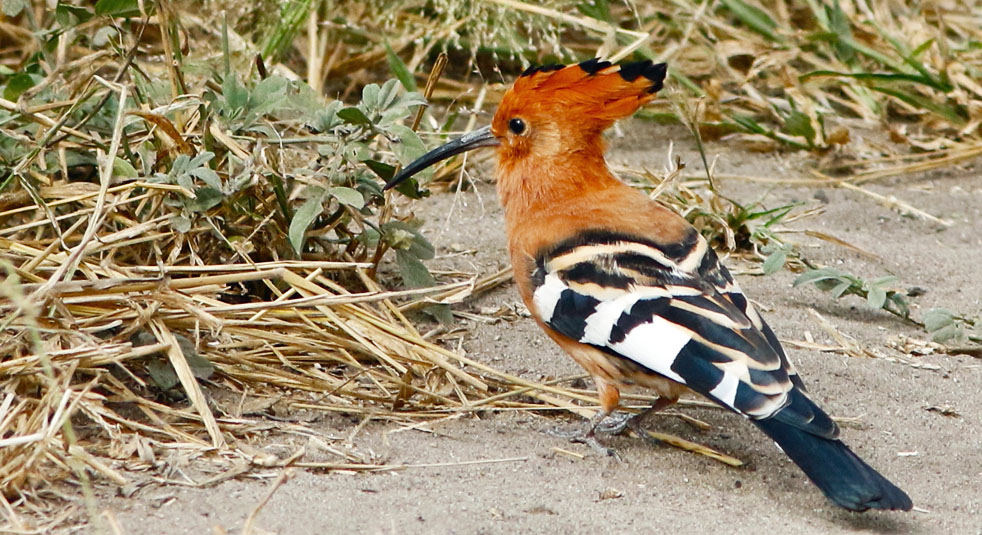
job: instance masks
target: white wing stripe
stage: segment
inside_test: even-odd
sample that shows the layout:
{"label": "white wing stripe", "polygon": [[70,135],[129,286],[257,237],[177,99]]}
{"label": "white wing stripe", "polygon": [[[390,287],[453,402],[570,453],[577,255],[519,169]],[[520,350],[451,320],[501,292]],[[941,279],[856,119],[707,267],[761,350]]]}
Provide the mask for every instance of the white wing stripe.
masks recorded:
{"label": "white wing stripe", "polygon": [[702,262],[708,248],[708,242],[701,236],[699,236],[694,246],[685,257],[678,260],[678,265],[677,269],[683,272],[695,272]]}
{"label": "white wing stripe", "polygon": [[541,321],[548,323],[551,320],[559,300],[562,293],[567,287],[556,273],[551,273],[545,277],[543,285],[536,289],[533,295],[533,303],[536,309],[533,313],[537,315]]}
{"label": "white wing stripe", "polygon": [[735,399],[740,381],[737,374],[724,370],[722,380],[708,393],[724,404],[729,407],[740,412],[735,406]]}
{"label": "white wing stripe", "polygon": [[686,380],[671,369],[679,352],[691,339],[691,334],[686,330],[658,316],[653,316],[649,322],[639,325],[626,334],[626,338],[621,342],[614,344],[604,344],[622,355],[664,376],[674,380],[682,384],[686,384]]}
{"label": "white wing stripe", "polygon": [[623,314],[630,309],[641,296],[636,294],[626,294],[609,301],[601,301],[597,306],[594,313],[587,318],[583,337],[579,342],[601,346],[607,346],[614,326]]}

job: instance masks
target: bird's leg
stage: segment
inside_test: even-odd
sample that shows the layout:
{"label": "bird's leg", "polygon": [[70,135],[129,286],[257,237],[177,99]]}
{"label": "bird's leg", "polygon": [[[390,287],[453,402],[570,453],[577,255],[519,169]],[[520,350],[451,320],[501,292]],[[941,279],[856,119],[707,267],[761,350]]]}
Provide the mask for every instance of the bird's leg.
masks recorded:
{"label": "bird's leg", "polygon": [[656,399],[651,406],[639,413],[634,415],[622,417],[603,426],[598,425],[599,430],[605,433],[618,434],[629,428],[643,438],[649,438],[649,435],[644,431],[643,424],[646,419],[651,415],[659,412],[671,406],[677,402],[677,399],[662,396]]}
{"label": "bird's leg", "polygon": [[603,446],[598,440],[596,436],[596,432],[601,423],[611,414],[611,411],[600,409],[590,420],[588,429],[585,433],[581,432],[569,436],[569,441],[584,444],[588,446],[601,456],[611,456],[619,459],[619,457],[614,449]]}
{"label": "bird's leg", "polygon": [[606,447],[599,443],[596,437],[596,431],[600,427],[602,422],[612,413],[619,403],[619,392],[616,386],[601,379],[595,378],[595,382],[597,386],[601,408],[590,420],[588,429],[586,433],[578,433],[569,437],[569,441],[586,444],[591,447],[594,451],[603,456],[611,456],[620,459],[615,450]]}

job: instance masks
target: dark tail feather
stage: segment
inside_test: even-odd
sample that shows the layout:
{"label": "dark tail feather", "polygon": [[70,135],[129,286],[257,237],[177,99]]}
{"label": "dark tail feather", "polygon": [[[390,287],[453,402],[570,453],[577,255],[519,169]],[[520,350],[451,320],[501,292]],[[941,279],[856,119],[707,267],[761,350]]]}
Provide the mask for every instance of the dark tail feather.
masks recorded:
{"label": "dark tail feather", "polygon": [[783,450],[823,492],[833,502],[851,511],[864,511],[871,508],[878,509],[911,510],[912,502],[908,495],[864,462],[840,440],[822,438],[775,419],[752,420],[759,428],[776,442]]}

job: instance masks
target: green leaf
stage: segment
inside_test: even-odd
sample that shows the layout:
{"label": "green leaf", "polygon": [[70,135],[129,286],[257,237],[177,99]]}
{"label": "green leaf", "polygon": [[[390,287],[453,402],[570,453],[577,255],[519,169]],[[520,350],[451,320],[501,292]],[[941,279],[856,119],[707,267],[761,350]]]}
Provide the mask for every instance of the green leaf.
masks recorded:
{"label": "green leaf", "polygon": [[11,101],[15,101],[26,91],[35,86],[34,76],[27,73],[18,73],[8,79],[6,86],[3,93],[4,98]]}
{"label": "green leaf", "polygon": [[910,53],[909,57],[912,59],[916,58],[928,49],[935,42],[935,38],[928,38],[925,42],[918,46]]}
{"label": "green leaf", "polygon": [[812,125],[811,118],[804,113],[794,109],[785,121],[785,128],[789,134],[805,138],[809,143],[813,143],[815,140],[816,133]]}
{"label": "green leaf", "polygon": [[842,275],[839,272],[831,268],[820,268],[807,271],[798,276],[793,283],[793,287],[795,287],[824,280],[837,279]]}
{"label": "green leaf", "polygon": [[371,120],[359,109],[355,107],[348,107],[337,111],[336,116],[348,124],[361,125],[366,125],[371,124]]}
{"label": "green leaf", "polygon": [[269,28],[262,31],[268,35],[261,43],[262,57],[267,59],[267,65],[278,63],[280,58],[293,42],[295,37],[302,27],[310,12],[311,0],[292,0],[288,1],[273,2],[261,5],[275,8],[279,5],[279,17],[275,17],[272,32]]}
{"label": "green leaf", "polygon": [[371,83],[364,86],[362,93],[361,105],[368,109],[379,108],[379,97],[381,90],[380,86],[377,84]]}
{"label": "green leaf", "polygon": [[785,265],[787,257],[787,253],[783,250],[777,250],[768,256],[763,263],[762,270],[765,275],[770,275],[780,270]]}
{"label": "green leaf", "polygon": [[[401,94],[399,89],[400,82],[394,79],[390,79],[382,85],[378,99],[378,110],[386,110],[395,107],[406,108],[407,106],[399,95]],[[410,91],[405,95],[419,95],[417,93]]]}
{"label": "green leaf", "polygon": [[360,192],[354,189],[346,187],[333,187],[328,190],[328,193],[338,199],[339,202],[346,205],[351,206],[359,210],[364,207],[365,203],[364,198]]}
{"label": "green leaf", "polygon": [[[417,228],[403,221],[390,221],[381,226],[386,236],[387,240],[394,248],[408,250],[417,258],[426,260],[431,259],[435,256],[435,249],[431,243],[421,234]],[[397,243],[391,238],[400,234],[404,235],[408,234],[411,239]]]}
{"label": "green leaf", "polygon": [[758,124],[752,117],[745,115],[731,115],[731,119],[738,124],[737,125],[750,132],[764,135],[768,135],[768,130]]}
{"label": "green leaf", "polygon": [[380,178],[385,181],[391,180],[395,173],[395,167],[375,160],[366,160],[362,162]]}
{"label": "green leaf", "polygon": [[424,259],[432,259],[435,255],[435,247],[420,233],[416,231],[414,240],[409,250],[419,258]]}
{"label": "green leaf", "polygon": [[401,164],[407,165],[426,153],[426,148],[418,134],[408,127],[396,124],[390,126],[389,131],[398,137],[398,141],[391,146]]}
{"label": "green leaf", "polygon": [[443,325],[446,326],[451,326],[453,323],[453,316],[449,305],[445,304],[433,304],[422,309],[424,313],[426,313],[433,317]]}
{"label": "green leaf", "polygon": [[343,105],[341,101],[335,100],[315,112],[314,117],[310,124],[313,129],[318,132],[328,132],[334,129],[342,123],[341,118],[337,117],[337,113]]}
{"label": "green leaf", "polygon": [[885,290],[876,286],[869,287],[867,294],[867,302],[872,309],[882,309],[886,301],[887,295]]}
{"label": "green leaf", "polygon": [[928,311],[924,316],[923,320],[925,329],[930,333],[943,329],[943,328],[954,324],[954,314],[946,309],[936,308]]}
{"label": "green leaf", "polygon": [[304,242],[304,236],[306,231],[322,211],[323,192],[321,195],[316,195],[308,199],[295,213],[289,227],[288,232],[289,241],[299,256]]}
{"label": "green leaf", "polygon": [[189,174],[199,179],[208,186],[216,190],[221,190],[222,186],[219,175],[211,169],[207,167],[199,167],[189,171]]}
{"label": "green leaf", "polygon": [[[138,0],[98,0],[95,5],[95,11],[96,15],[105,15],[113,17],[131,17],[140,15]],[[153,3],[147,2],[148,5]]]}
{"label": "green leaf", "polygon": [[420,189],[418,180],[414,177],[405,180],[395,187],[395,190],[409,198],[418,200],[430,196],[430,190]]}
{"label": "green leaf", "polygon": [[741,0],[722,0],[722,3],[739,19],[746,25],[769,40],[777,42],[782,41],[773,31],[778,25],[762,10],[746,3]]}
{"label": "green leaf", "polygon": [[[432,275],[425,266],[411,250],[396,249],[397,265],[405,285],[410,288],[420,288],[434,286],[436,282]],[[432,316],[445,325],[453,324],[452,314],[448,305],[442,304],[435,304],[424,308],[424,312]]]}
{"label": "green leaf", "polygon": [[[59,2],[56,8],[55,14],[56,20],[62,28],[68,28],[76,26],[80,23],[88,21],[94,14],[84,7],[70,5],[63,2]],[[19,0],[26,4],[27,0]],[[7,4],[3,5],[6,9]]]}
{"label": "green leaf", "polygon": [[943,343],[950,340],[961,338],[962,334],[963,334],[960,328],[954,324],[950,324],[939,329],[931,333],[931,338],[933,342]]}
{"label": "green leaf", "polygon": [[367,176],[363,175],[357,178],[356,189],[365,197],[370,199],[383,196],[383,192],[379,183]]}
{"label": "green leaf", "polygon": [[167,358],[162,353],[158,353],[150,360],[146,363],[146,369],[153,383],[161,390],[169,390],[179,384],[179,377]]}
{"label": "green leaf", "polygon": [[828,27],[831,31],[833,46],[837,57],[848,65],[851,65],[855,58],[855,50],[849,44],[852,39],[852,30],[848,15],[842,10],[838,1],[825,6],[825,11]]}
{"label": "green leaf", "polygon": [[178,342],[179,347],[191,370],[193,376],[198,379],[207,379],[214,373],[215,369],[212,363],[206,358],[198,354],[192,341],[186,337],[180,334],[175,334],[175,338]]}
{"label": "green leaf", "polygon": [[967,111],[961,106],[954,106],[943,103],[939,103],[925,97],[904,91],[878,86],[871,86],[872,90],[892,96],[910,105],[931,111],[939,115],[955,125],[959,126],[966,123]]}
{"label": "green leaf", "polygon": [[195,352],[189,355],[187,353],[185,356],[194,377],[198,379],[207,379],[214,373],[215,369],[214,365],[205,357]]}
{"label": "green leaf", "polygon": [[905,82],[926,83],[925,79],[920,75],[904,73],[877,73],[861,72],[853,73],[828,70],[815,70],[799,76],[799,80],[802,82],[814,77],[841,77],[867,81]]}
{"label": "green leaf", "polygon": [[382,235],[377,230],[371,227],[366,227],[364,231],[358,238],[367,248],[376,248]]}
{"label": "green leaf", "polygon": [[13,17],[19,14],[23,9],[27,8],[31,3],[27,0],[5,0],[2,4],[2,8],[3,14],[9,17]]}
{"label": "green leaf", "polygon": [[191,229],[192,223],[190,219],[180,215],[172,217],[170,223],[172,228],[176,231],[180,233],[187,233]]}
{"label": "green leaf", "polygon": [[209,187],[203,187],[195,190],[195,199],[187,201],[187,208],[193,212],[204,212],[220,204],[225,196],[219,190]]}
{"label": "green leaf", "polygon": [[249,92],[238,80],[234,74],[231,74],[223,80],[222,89],[223,95],[233,116],[237,116],[245,108],[249,101]]}
{"label": "green leaf", "polygon": [[250,105],[257,106],[270,107],[270,101],[271,99],[278,103],[280,101],[285,99],[287,90],[289,86],[289,80],[279,76],[271,76],[260,81],[252,88],[250,96]]}
{"label": "green leaf", "polygon": [[888,301],[893,303],[895,308],[896,308],[904,319],[909,318],[910,314],[910,310],[904,295],[897,292],[887,291],[887,297]]}
{"label": "green leaf", "polygon": [[181,172],[175,176],[176,184],[187,190],[193,192],[195,189],[191,176],[187,173]]}
{"label": "green leaf", "polygon": [[[169,359],[164,353],[157,353],[146,363],[146,369],[155,385],[162,390],[169,390],[177,386],[180,380]],[[215,370],[214,365],[206,358],[196,352],[193,341],[182,335],[175,334],[179,349],[188,364],[193,376],[198,379],[207,379],[213,375]]]}
{"label": "green leaf", "polygon": [[417,88],[414,77],[400,57],[396,54],[387,41],[384,44],[388,62],[390,69],[406,90],[415,92]]}
{"label": "green leaf", "polygon": [[838,299],[848,291],[852,286],[852,282],[848,280],[841,280],[838,285],[831,289],[831,293],[834,299]]}
{"label": "green leaf", "polygon": [[436,284],[435,279],[418,257],[407,249],[396,249],[397,264],[399,269],[400,274],[406,286],[410,288],[417,288],[430,287]]}
{"label": "green leaf", "polygon": [[119,157],[115,157],[113,163],[113,177],[134,178],[138,177],[138,172],[127,160]]}
{"label": "green leaf", "polygon": [[289,206],[286,193],[282,181],[279,176],[270,173],[265,175],[273,188],[277,203],[285,220],[289,220],[292,219],[292,212]]}

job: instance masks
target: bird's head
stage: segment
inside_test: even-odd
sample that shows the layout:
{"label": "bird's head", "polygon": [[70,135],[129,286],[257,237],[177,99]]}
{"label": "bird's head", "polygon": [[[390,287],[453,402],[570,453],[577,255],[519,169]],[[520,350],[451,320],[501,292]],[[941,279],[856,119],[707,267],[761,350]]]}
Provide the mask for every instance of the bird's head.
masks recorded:
{"label": "bird's head", "polygon": [[603,147],[600,134],[617,120],[631,115],[641,106],[654,98],[654,94],[662,88],[667,66],[646,61],[617,65],[594,59],[571,66],[554,65],[529,68],[522,74],[504,96],[490,125],[463,135],[429,152],[407,166],[385,186],[388,190],[418,172],[449,157],[477,148],[491,146],[497,147],[500,163],[521,163],[528,158],[544,159],[579,153],[596,151],[602,157]]}

